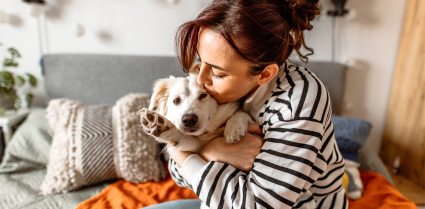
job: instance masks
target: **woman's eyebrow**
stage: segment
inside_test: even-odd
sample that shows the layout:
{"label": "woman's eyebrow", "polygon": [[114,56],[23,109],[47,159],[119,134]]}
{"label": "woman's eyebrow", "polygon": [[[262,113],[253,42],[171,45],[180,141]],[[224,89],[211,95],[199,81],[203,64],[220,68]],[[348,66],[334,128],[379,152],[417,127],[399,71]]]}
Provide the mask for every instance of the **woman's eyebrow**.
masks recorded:
{"label": "woman's eyebrow", "polygon": [[[209,62],[206,62],[204,63],[214,68],[219,70],[226,71],[225,69],[216,65],[208,63]],[[198,52],[197,56],[198,54],[198,60],[202,62],[202,60]]]}
{"label": "woman's eyebrow", "polygon": [[225,69],[216,65],[205,62],[205,64],[206,64],[214,68],[219,70],[226,71]]}

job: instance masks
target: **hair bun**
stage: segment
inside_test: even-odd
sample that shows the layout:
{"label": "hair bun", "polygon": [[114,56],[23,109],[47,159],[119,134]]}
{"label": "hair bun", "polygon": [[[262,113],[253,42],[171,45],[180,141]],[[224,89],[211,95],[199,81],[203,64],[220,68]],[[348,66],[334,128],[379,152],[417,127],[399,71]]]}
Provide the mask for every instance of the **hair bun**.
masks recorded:
{"label": "hair bun", "polygon": [[281,16],[285,19],[290,21],[291,28],[294,30],[311,30],[312,28],[310,21],[314,20],[316,16],[320,14],[320,9],[319,11],[318,4],[319,0],[271,0],[270,2],[274,3],[275,5],[279,7]]}

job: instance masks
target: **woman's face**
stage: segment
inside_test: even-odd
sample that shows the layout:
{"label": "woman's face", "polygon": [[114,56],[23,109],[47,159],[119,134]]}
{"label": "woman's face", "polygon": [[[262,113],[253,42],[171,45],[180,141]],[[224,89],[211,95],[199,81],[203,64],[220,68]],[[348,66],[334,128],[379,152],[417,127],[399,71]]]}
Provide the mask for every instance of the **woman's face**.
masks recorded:
{"label": "woman's face", "polygon": [[259,86],[256,81],[256,76],[252,76],[249,72],[250,68],[249,64],[240,57],[231,47],[223,37],[209,29],[205,28],[200,30],[198,40],[197,51],[202,63],[200,69],[200,73],[197,82],[201,85],[205,86],[206,91],[217,100],[219,104],[231,102],[241,99],[242,97],[249,96]]}

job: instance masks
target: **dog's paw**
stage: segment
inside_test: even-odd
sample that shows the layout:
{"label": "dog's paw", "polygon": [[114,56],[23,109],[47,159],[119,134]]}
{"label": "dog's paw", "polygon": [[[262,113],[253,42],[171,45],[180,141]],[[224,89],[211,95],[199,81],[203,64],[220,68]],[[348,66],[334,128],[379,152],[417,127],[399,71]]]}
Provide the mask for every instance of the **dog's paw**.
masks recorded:
{"label": "dog's paw", "polygon": [[[159,137],[161,136],[175,126],[167,119],[166,118],[155,111],[148,110],[147,108],[143,108],[143,109],[138,112],[140,112],[141,124],[143,128],[146,133],[155,137]],[[174,145],[177,142],[175,142],[170,143]],[[166,142],[169,143],[171,142]]]}
{"label": "dog's paw", "polygon": [[233,118],[230,118],[226,125],[224,133],[225,142],[230,143],[235,143],[239,141],[240,139],[246,135],[248,128],[248,124]]}

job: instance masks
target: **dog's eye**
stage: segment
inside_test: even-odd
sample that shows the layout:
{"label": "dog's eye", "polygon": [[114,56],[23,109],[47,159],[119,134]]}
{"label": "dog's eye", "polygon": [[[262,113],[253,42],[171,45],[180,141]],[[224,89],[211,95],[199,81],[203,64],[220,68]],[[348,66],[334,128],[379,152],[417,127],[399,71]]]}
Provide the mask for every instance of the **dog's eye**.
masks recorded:
{"label": "dog's eye", "polygon": [[173,102],[175,105],[179,105],[181,101],[180,102],[180,98],[176,98]]}
{"label": "dog's eye", "polygon": [[199,100],[200,100],[206,97],[208,95],[206,94],[201,94],[199,98]]}

